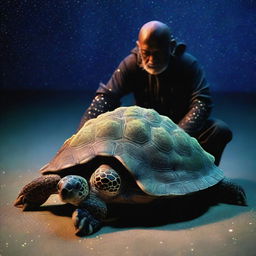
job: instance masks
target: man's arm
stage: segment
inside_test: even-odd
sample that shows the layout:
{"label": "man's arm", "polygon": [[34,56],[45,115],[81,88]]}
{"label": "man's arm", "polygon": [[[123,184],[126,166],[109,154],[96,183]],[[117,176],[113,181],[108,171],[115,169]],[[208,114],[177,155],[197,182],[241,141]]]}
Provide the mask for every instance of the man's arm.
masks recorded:
{"label": "man's arm", "polygon": [[198,65],[197,61],[194,61],[189,72],[189,78],[191,82],[191,94],[189,110],[188,112],[179,123],[179,126],[192,136],[197,134],[201,129],[208,118],[210,114],[212,107],[212,102],[208,84],[205,78],[202,68]]}
{"label": "man's arm", "polygon": [[96,118],[99,115],[108,111],[111,111],[120,106],[120,99],[125,95],[131,91],[130,86],[132,85],[133,75],[135,67],[136,62],[135,55],[131,54],[122,61],[114,72],[107,84],[100,83],[100,85],[96,92],[96,95],[88,109],[85,112],[81,120],[79,125],[78,130],[83,126],[85,122],[92,118]]}
{"label": "man's arm", "polygon": [[95,118],[99,115],[108,111],[114,110],[116,108],[120,106],[120,101],[114,98],[113,96],[102,93],[98,93],[100,94],[96,94],[95,98],[93,99],[91,104],[87,109],[83,115],[82,117],[78,128],[77,131],[81,129],[85,122],[89,120],[90,119]]}

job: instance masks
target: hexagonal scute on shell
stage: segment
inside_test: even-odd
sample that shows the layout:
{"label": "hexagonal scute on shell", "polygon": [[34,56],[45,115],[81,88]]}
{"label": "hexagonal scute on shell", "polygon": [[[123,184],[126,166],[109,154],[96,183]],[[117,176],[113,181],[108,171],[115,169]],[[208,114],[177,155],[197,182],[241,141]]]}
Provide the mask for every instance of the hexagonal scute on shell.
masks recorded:
{"label": "hexagonal scute on shell", "polygon": [[97,139],[101,138],[108,139],[120,139],[122,136],[122,127],[121,122],[120,120],[116,120],[106,119],[107,120],[103,120],[95,124],[96,126],[95,132]]}
{"label": "hexagonal scute on shell", "polygon": [[94,126],[90,124],[92,122],[88,123],[81,128],[77,134],[73,135],[70,141],[70,146],[73,147],[77,147],[82,145],[92,143],[90,142],[94,141]]}
{"label": "hexagonal scute on shell", "polygon": [[152,127],[151,135],[152,139],[152,142],[159,150],[167,153],[171,151],[174,145],[174,144],[169,133],[167,132],[165,128],[161,127]]}
{"label": "hexagonal scute on shell", "polygon": [[126,109],[123,113],[124,117],[135,116],[142,116],[143,114],[143,109],[139,107],[136,106],[132,106],[127,108]]}
{"label": "hexagonal scute on shell", "polygon": [[150,128],[148,124],[142,119],[129,119],[125,125],[124,132],[124,137],[130,140],[139,144],[143,144],[149,141],[150,139]]}
{"label": "hexagonal scute on shell", "polygon": [[170,132],[178,127],[177,124],[174,123],[171,119],[166,116],[161,115],[162,122],[161,125],[162,126],[166,128],[168,132]]}
{"label": "hexagonal scute on shell", "polygon": [[112,114],[114,117],[121,118],[124,116],[124,113],[127,109],[127,107],[120,107],[118,108],[113,111],[112,110]]}
{"label": "hexagonal scute on shell", "polygon": [[189,156],[191,155],[192,147],[193,147],[191,137],[181,129],[180,128],[176,128],[171,134],[171,137],[174,145],[174,149],[179,155],[184,156]]}
{"label": "hexagonal scute on shell", "polygon": [[168,155],[159,151],[152,147],[152,144],[151,146],[145,149],[146,153],[147,154],[149,159],[148,160],[150,164],[151,168],[155,169],[159,171],[166,169],[170,170],[170,164]]}
{"label": "hexagonal scute on shell", "polygon": [[155,110],[151,109],[147,109],[145,112],[145,117],[149,122],[154,123],[160,123],[161,121],[161,117]]}

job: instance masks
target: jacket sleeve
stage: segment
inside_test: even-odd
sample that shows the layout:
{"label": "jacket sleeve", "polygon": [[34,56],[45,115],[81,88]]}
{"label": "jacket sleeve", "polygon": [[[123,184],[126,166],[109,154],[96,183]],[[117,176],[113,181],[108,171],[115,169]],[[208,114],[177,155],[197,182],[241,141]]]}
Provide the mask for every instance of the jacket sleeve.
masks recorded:
{"label": "jacket sleeve", "polygon": [[92,118],[96,118],[99,115],[108,111],[112,111],[113,110],[121,105],[120,100],[122,97],[131,91],[130,86],[132,83],[133,72],[133,68],[135,61],[134,56],[131,54],[122,61],[114,72],[107,84],[100,83],[100,85],[96,92],[96,95],[82,117],[79,125],[78,130],[83,126],[85,122]]}
{"label": "jacket sleeve", "polygon": [[108,95],[102,93],[98,93],[94,98],[89,106],[83,115],[80,121],[79,127],[78,127],[77,131],[80,130],[85,123],[87,121],[93,118],[95,118],[99,115],[108,111],[114,110],[116,108],[120,106],[120,101]]}
{"label": "jacket sleeve", "polygon": [[188,76],[191,86],[191,94],[190,101],[189,110],[179,123],[179,126],[185,130],[189,134],[192,136],[196,135],[202,128],[205,122],[208,118],[211,112],[212,108],[212,101],[209,89],[209,86],[202,69],[195,60],[190,67]]}

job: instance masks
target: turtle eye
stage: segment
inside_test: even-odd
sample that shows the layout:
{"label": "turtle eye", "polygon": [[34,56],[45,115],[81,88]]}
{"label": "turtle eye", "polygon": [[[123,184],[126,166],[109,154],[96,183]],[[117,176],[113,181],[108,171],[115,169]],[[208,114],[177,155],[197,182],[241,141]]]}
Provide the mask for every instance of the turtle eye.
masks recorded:
{"label": "turtle eye", "polygon": [[72,190],[72,185],[68,183],[65,185],[66,190],[67,189],[68,190]]}

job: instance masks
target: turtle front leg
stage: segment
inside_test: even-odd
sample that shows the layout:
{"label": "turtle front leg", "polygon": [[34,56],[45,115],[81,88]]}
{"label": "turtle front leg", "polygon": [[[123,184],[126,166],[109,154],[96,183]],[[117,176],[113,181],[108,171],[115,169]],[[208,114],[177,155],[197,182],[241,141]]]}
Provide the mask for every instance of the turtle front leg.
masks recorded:
{"label": "turtle front leg", "polygon": [[90,193],[86,200],[82,202],[77,210],[75,210],[72,216],[72,219],[74,223],[76,230],[76,235],[81,236],[89,235],[99,230],[102,225],[102,221],[106,218],[107,214],[107,208],[106,203],[97,196],[94,192],[90,192]]}
{"label": "turtle front leg", "polygon": [[102,220],[105,219],[107,212],[107,208],[105,202],[99,198],[93,190],[89,191],[89,186],[87,182],[83,177],[75,175],[69,175],[61,179],[57,185],[59,194],[62,201],[72,204],[78,207],[73,214],[72,218],[76,229],[76,234],[80,236],[88,235],[93,233],[97,231],[101,226]]}
{"label": "turtle front leg", "polygon": [[14,203],[14,206],[24,209],[22,211],[29,210],[36,208],[44,203],[48,199],[50,195],[58,192],[57,189],[57,185],[60,180],[61,179],[59,175],[46,175],[35,179],[25,186],[22,189]]}

